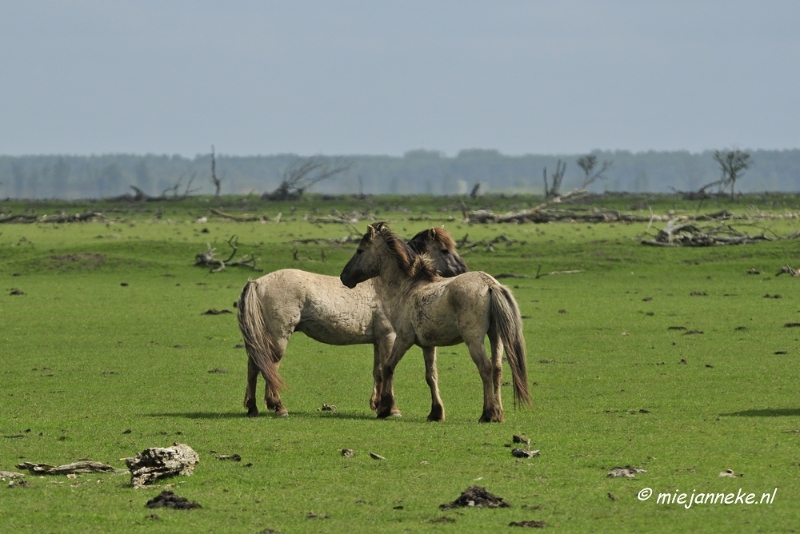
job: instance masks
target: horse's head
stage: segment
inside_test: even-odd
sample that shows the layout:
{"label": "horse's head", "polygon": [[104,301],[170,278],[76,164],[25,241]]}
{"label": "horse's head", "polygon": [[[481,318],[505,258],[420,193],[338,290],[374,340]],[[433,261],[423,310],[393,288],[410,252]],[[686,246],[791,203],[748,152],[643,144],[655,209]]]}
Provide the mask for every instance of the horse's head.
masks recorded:
{"label": "horse's head", "polygon": [[340,276],[342,283],[349,288],[354,288],[357,284],[369,279],[378,275],[380,271],[380,256],[376,250],[379,245],[380,229],[384,227],[384,223],[376,223],[367,227],[367,231],[362,238],[355,253],[345,266]]}
{"label": "horse's head", "polygon": [[452,277],[469,271],[467,265],[457,252],[455,241],[447,230],[442,227],[434,227],[417,233],[408,243],[409,247],[417,254],[427,254],[434,266],[441,276]]}

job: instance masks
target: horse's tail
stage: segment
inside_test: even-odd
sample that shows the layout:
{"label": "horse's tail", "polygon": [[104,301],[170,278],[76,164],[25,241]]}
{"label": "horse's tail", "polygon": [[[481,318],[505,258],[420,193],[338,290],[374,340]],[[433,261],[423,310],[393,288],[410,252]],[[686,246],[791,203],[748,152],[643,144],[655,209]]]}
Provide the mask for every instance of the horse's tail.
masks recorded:
{"label": "horse's tail", "polygon": [[513,377],[514,405],[520,404],[531,405],[531,399],[528,386],[526,356],[522,320],[518,305],[508,288],[499,284],[490,288],[491,298],[491,320],[499,338],[503,345]]}
{"label": "horse's tail", "polygon": [[239,327],[243,337],[248,356],[256,365],[262,374],[269,388],[276,393],[283,389],[285,384],[279,374],[276,364],[276,353],[267,330],[262,308],[256,289],[257,281],[249,280],[243,288],[237,307]]}

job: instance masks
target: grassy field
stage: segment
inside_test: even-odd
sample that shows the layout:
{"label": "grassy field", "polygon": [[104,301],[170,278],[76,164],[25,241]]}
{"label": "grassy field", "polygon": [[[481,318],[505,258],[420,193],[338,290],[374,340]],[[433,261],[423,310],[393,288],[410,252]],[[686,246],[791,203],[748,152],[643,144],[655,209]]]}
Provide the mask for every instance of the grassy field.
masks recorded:
{"label": "grassy field", "polygon": [[[150,447],[187,443],[201,455],[194,475],[167,480],[174,492],[203,506],[194,510],[146,510],[145,503],[165,487],[133,490],[126,474],[80,475],[76,478],[27,476],[29,487],[1,489],[0,532],[334,532],[506,532],[511,521],[545,521],[549,530],[568,532],[794,532],[800,523],[800,399],[800,329],[784,326],[800,322],[799,280],[774,274],[785,264],[799,266],[797,240],[727,247],[685,249],[644,247],[637,240],[648,224],[464,225],[457,199],[381,197],[362,201],[339,199],[265,205],[228,198],[223,211],[269,214],[267,223],[229,223],[209,214],[209,198],[157,207],[76,203],[0,204],[0,213],[102,210],[106,222],[0,225],[0,470],[12,470],[21,461],[57,465],[88,458],[125,468],[121,460]],[[575,270],[579,273],[501,280],[511,287],[524,315],[533,410],[513,410],[510,387],[505,391],[506,423],[478,425],[482,402],[480,379],[464,345],[439,349],[440,385],[448,419],[443,424],[427,423],[429,400],[420,349],[412,348],[397,368],[396,391],[403,418],[377,421],[369,408],[372,348],[323,346],[299,334],[292,338],[281,371],[289,387],[282,398],[291,416],[276,419],[262,408],[262,417],[248,419],[242,406],[247,362],[234,314],[202,315],[209,308],[229,310],[252,271],[236,267],[214,275],[192,263],[209,243],[225,256],[230,236],[238,235],[240,254],[253,253],[264,271],[293,267],[337,276],[356,246],[297,242],[313,238],[341,238],[354,230],[346,225],[315,224],[304,219],[332,212],[363,211],[407,237],[428,226],[445,224],[457,239],[486,240],[504,233],[513,244],[471,248],[464,256],[472,271],[529,273]],[[699,206],[664,196],[597,198],[579,207],[695,214]],[[762,196],[702,205],[701,212],[725,209],[739,213],[798,211],[797,196]],[[511,503],[509,508],[439,510],[471,485],[480,485]],[[754,493],[755,504],[658,504],[658,494]],[[787,235],[800,229],[798,218],[741,225],[741,230]],[[492,197],[471,205],[503,211],[537,204],[537,199]],[[523,460],[513,458],[508,447],[514,433],[528,436],[541,456]],[[607,477],[610,469],[630,465],[647,470],[632,479]],[[242,461],[218,460],[212,452],[241,455]],[[319,411],[323,403],[337,405],[336,413]],[[343,447],[356,450],[354,458],[341,457]],[[759,503],[764,493],[775,494],[771,503]],[[647,501],[639,498],[647,487],[654,493]],[[737,476],[719,477],[728,468]],[[371,460],[369,451],[387,459]]]}

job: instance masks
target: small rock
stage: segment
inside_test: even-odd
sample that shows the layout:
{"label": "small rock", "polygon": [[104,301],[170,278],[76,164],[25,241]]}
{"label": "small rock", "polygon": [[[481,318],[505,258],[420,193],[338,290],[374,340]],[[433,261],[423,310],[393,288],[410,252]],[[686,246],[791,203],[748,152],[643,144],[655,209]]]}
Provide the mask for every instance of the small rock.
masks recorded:
{"label": "small rock", "polygon": [[631,478],[635,478],[635,473],[643,473],[648,472],[643,469],[630,466],[626,466],[624,467],[615,467],[609,472],[607,476],[611,478],[620,477]]}
{"label": "small rock", "polygon": [[352,449],[342,449],[341,452],[342,456],[346,458],[350,458],[354,456],[356,452]]}
{"label": "small rock", "polygon": [[540,450],[530,451],[518,448],[514,448],[511,452],[514,457],[521,458],[531,458],[540,455]]}

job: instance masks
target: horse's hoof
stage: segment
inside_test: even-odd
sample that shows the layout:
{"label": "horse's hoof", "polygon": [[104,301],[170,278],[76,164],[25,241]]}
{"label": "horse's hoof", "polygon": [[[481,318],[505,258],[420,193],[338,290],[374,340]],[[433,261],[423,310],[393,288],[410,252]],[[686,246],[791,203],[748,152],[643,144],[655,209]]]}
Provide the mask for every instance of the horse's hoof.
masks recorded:
{"label": "horse's hoof", "polygon": [[275,415],[279,417],[288,417],[289,414],[287,409],[285,407],[281,406],[276,408],[275,409]]}
{"label": "horse's hoof", "polygon": [[251,408],[253,409],[249,409],[246,415],[249,418],[253,418],[258,416],[259,414],[259,412],[257,408]]}
{"label": "horse's hoof", "polygon": [[441,422],[445,419],[443,407],[439,406],[433,406],[427,418],[428,421],[437,422]]}
{"label": "horse's hoof", "polygon": [[443,422],[445,419],[443,415],[435,416],[437,415],[429,414],[427,418],[428,422]]}
{"label": "horse's hoof", "polygon": [[489,414],[483,414],[478,422],[481,423],[503,423],[503,415],[501,414],[487,415]]}
{"label": "horse's hoof", "polygon": [[378,409],[377,414],[377,418],[382,419],[383,419],[396,416],[395,414],[399,414],[399,412],[393,412],[390,410],[386,410]]}

